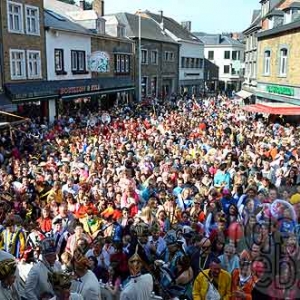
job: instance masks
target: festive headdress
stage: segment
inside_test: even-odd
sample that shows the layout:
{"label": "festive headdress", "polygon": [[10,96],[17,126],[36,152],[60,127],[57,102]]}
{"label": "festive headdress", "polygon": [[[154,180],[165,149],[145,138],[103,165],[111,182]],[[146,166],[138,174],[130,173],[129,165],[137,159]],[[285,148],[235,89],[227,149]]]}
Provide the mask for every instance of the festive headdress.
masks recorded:
{"label": "festive headdress", "polygon": [[143,262],[141,258],[138,253],[138,244],[136,247],[135,253],[130,257],[128,261],[128,265],[130,272],[132,276],[137,276],[141,271]]}
{"label": "festive headdress", "polygon": [[41,242],[41,254],[44,255],[56,254],[56,249],[57,251],[55,244],[55,240],[51,238],[47,238],[42,241]]}
{"label": "festive headdress", "polygon": [[5,259],[0,262],[0,280],[2,280],[6,278],[11,275],[13,275],[16,271],[17,265],[15,260],[13,259]]}
{"label": "festive headdress", "polygon": [[48,278],[54,289],[65,289],[63,288],[69,289],[71,285],[72,278],[71,274],[69,274],[62,272],[55,272],[51,273],[48,273]]}

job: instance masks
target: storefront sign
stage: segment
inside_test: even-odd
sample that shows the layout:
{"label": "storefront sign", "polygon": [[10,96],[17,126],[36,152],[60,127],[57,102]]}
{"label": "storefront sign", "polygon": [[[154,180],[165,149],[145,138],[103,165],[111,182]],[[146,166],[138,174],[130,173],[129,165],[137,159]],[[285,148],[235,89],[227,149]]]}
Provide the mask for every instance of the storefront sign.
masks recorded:
{"label": "storefront sign", "polygon": [[290,96],[294,96],[295,92],[294,93],[294,88],[284,86],[268,85],[266,88],[269,93],[272,93],[281,95]]}
{"label": "storefront sign", "polygon": [[105,73],[109,72],[110,68],[109,63],[110,59],[109,55],[106,52],[98,51],[97,52],[93,52],[90,56],[88,62],[88,67],[91,72],[104,73]]}
{"label": "storefront sign", "polygon": [[93,85],[90,85],[74,87],[66,87],[62,88],[59,90],[59,94],[62,95],[78,94],[91,92],[98,91],[101,89],[101,86],[97,84]]}

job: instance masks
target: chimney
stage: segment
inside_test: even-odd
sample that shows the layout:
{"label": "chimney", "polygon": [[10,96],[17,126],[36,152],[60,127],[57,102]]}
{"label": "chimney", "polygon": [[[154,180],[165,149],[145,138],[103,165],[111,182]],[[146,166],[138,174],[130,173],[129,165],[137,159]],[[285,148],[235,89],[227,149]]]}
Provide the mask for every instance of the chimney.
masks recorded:
{"label": "chimney", "polygon": [[160,13],[161,19],[160,25],[162,30],[164,31],[164,21],[163,12],[161,9]]}
{"label": "chimney", "polygon": [[218,36],[218,41],[220,45],[222,40],[222,35],[220,33]]}
{"label": "chimney", "polygon": [[94,10],[97,14],[99,18],[100,17],[104,16],[104,0],[94,0],[92,4],[93,11]]}
{"label": "chimney", "polygon": [[185,21],[181,23],[182,27],[188,31],[191,32],[191,21]]}
{"label": "chimney", "polygon": [[80,8],[83,10],[85,10],[85,0],[80,0],[79,5],[80,3]]}

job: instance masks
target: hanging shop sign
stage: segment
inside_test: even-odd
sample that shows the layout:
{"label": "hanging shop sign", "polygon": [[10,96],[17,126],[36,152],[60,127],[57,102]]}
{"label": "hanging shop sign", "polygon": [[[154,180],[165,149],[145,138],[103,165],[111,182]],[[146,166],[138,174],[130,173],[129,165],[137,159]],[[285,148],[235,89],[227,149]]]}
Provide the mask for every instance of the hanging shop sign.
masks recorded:
{"label": "hanging shop sign", "polygon": [[91,54],[88,60],[88,67],[91,72],[104,73],[106,73],[110,71],[110,67],[109,63],[110,61],[110,57],[107,52],[97,51]]}

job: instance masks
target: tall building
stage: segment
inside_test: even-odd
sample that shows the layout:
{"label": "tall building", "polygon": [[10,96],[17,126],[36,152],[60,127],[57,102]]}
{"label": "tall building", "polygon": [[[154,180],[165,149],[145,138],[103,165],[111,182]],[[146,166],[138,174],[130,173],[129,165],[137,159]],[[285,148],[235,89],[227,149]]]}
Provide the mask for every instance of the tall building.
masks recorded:
{"label": "tall building", "polygon": [[298,51],[300,40],[300,1],[282,0],[281,1],[263,0],[261,3],[261,29],[256,33],[257,41],[257,72],[256,79],[257,83],[253,92],[256,99],[256,104],[245,108],[251,111],[287,115],[300,115],[300,56]]}
{"label": "tall building", "polygon": [[194,33],[204,44],[204,50],[205,58],[209,60],[213,63],[219,67],[219,83],[218,90],[223,91],[230,93],[233,91],[238,91],[241,89],[242,83],[244,80],[244,56],[245,46],[242,42],[231,37],[226,35],[216,34],[200,34]]}
{"label": "tall building", "polygon": [[[141,58],[139,58],[139,16],[134,14],[126,13],[116,13],[118,14],[104,16],[107,24],[118,24],[124,26],[124,33],[126,37],[134,42],[134,47],[135,71],[134,69],[136,88],[136,94],[137,96],[140,83],[141,85],[141,96],[143,100],[149,97],[157,97],[160,99],[164,99],[173,93],[177,93],[178,88],[179,49],[180,45],[169,36],[165,30],[156,22],[150,18],[147,18],[141,15]],[[139,63],[141,63],[141,84],[139,81]]]}
{"label": "tall building", "polygon": [[180,45],[179,52],[179,92],[182,94],[186,94],[190,96],[195,95],[199,95],[204,92],[204,43],[191,33],[191,22],[189,21],[180,24],[171,18],[163,15],[163,11],[161,14],[155,14],[149,11],[146,11],[141,13],[144,17],[151,18],[159,26],[164,30],[167,35]]}
{"label": "tall building", "polygon": [[[1,42],[2,46],[0,51],[1,63],[1,89],[2,93],[0,103],[0,109],[7,109],[17,110],[17,105],[22,103],[22,107],[18,107],[23,111],[27,109],[40,115],[42,111],[47,110],[47,105],[38,101],[43,100],[43,96],[39,94],[40,93],[36,83],[46,79],[46,61],[44,24],[43,7],[43,0],[1,0],[0,7],[1,18],[0,22]],[[10,106],[11,101],[16,105]],[[20,89],[21,84],[23,88]]]}

